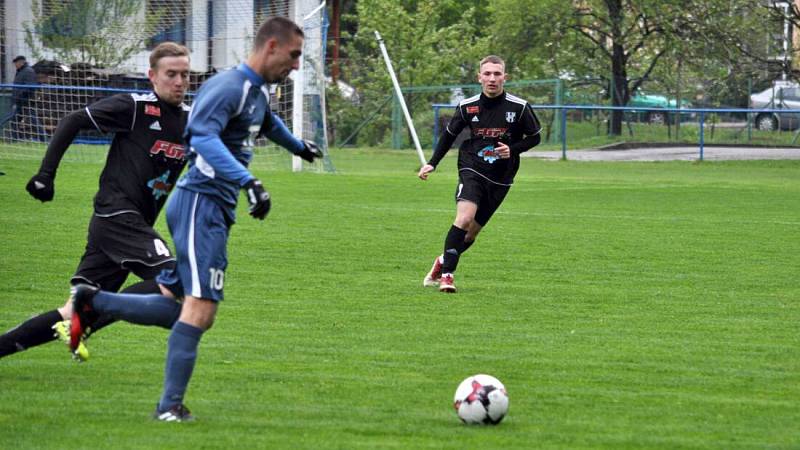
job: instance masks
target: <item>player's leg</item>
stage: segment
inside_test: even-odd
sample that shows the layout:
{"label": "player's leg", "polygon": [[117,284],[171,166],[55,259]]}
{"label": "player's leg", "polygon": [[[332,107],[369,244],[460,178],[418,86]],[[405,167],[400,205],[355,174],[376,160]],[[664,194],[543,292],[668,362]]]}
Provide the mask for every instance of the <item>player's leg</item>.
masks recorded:
{"label": "player's leg", "polygon": [[[70,296],[62,307],[42,313],[27,320],[11,330],[0,336],[0,357],[8,355],[53,341],[59,338],[66,342],[69,340],[69,324],[62,321],[70,319],[72,308]],[[129,273],[108,258],[96,245],[97,230],[94,217],[89,226],[89,235],[86,248],[75,274],[70,281],[74,285],[80,283],[89,284],[109,290],[117,290],[124,282]],[[76,355],[80,360],[88,359],[88,350],[82,344]]]}
{"label": "player's leg", "polygon": [[486,194],[485,179],[470,171],[460,171],[459,176],[459,183],[456,193],[456,217],[445,239],[442,267],[442,276],[439,286],[441,292],[455,293],[456,289],[454,283],[454,274],[465,247],[465,241],[468,232],[473,225],[476,213]]}
{"label": "player's leg", "polygon": [[[468,172],[459,172],[459,180],[455,194],[457,208],[456,217],[445,238],[444,250],[442,254],[436,257],[430,270],[423,279],[423,286],[439,286],[441,291],[448,292],[455,292],[452,275],[458,262],[458,257],[462,251],[464,240],[481,195],[479,184],[475,183]],[[441,278],[443,274],[448,274],[448,279],[443,289],[441,283]]]}
{"label": "player's leg", "polygon": [[443,255],[438,255],[434,260],[430,270],[425,276],[423,280],[423,286],[428,287],[434,286],[438,286],[440,282],[442,271],[441,273],[443,259]]}
{"label": "player's leg", "polygon": [[478,235],[486,225],[493,215],[499,208],[510,189],[510,186],[486,183],[486,192],[482,199],[479,207],[475,214],[474,219],[468,228],[463,249],[462,254],[474,243]]}
{"label": "player's leg", "polygon": [[[151,279],[145,279],[137,283],[135,283],[121,290],[119,294],[139,294],[143,295],[154,294],[161,294],[162,290],[158,283],[155,281],[154,276],[150,276]],[[114,318],[113,315],[105,315],[98,318],[87,332],[87,338],[102,329],[120,319]],[[167,328],[171,327],[170,323]],[[109,290],[109,292],[113,292],[113,290]],[[177,318],[177,312],[175,317]]]}
{"label": "player's leg", "polygon": [[[75,286],[85,284],[115,293],[125,282],[130,272],[121,263],[119,259],[105,250],[109,241],[113,242],[121,232],[114,225],[113,219],[95,216],[91,219],[88,229],[88,236],[86,249],[76,272],[70,280],[74,290]],[[59,310],[66,320],[55,324],[53,328],[57,336],[68,345],[74,357],[81,362],[89,359],[89,352],[83,339],[79,340],[76,349],[72,344],[70,335],[72,326],[71,318],[73,307],[71,299]],[[91,330],[87,330],[87,336],[103,328],[115,320],[105,316],[101,316],[94,322]]]}
{"label": "player's leg", "polygon": [[168,340],[168,348],[165,366],[163,391],[154,416],[157,420],[170,421],[178,421],[191,420],[191,416],[183,401],[197,358],[197,348],[204,332],[212,326],[217,311],[218,303],[212,300],[187,296],[184,300],[184,304],[180,317],[173,327]]}
{"label": "player's leg", "polygon": [[[444,253],[436,257],[429,271],[423,279],[423,286],[427,287],[434,286],[439,286],[441,280],[444,256]],[[482,226],[474,220],[467,227],[466,232],[461,250],[459,253],[459,257],[471,247],[480,231]]]}
{"label": "player's leg", "polygon": [[[462,254],[468,250],[474,243],[483,227],[482,225],[478,223],[476,218],[470,225],[467,230],[463,247]],[[476,217],[480,211],[480,207],[476,213]]]}
{"label": "player's leg", "polygon": [[[154,280],[162,270],[170,270],[174,267],[175,259],[159,234],[138,214],[123,214],[102,219],[103,237],[100,246],[103,252],[119,266],[134,273],[145,281],[131,286],[119,294],[113,294],[116,290],[105,289],[91,299],[100,318],[92,324],[89,335],[95,333],[106,325],[116,320],[123,320],[134,324],[159,326],[170,329],[180,312],[180,305],[171,294],[162,295],[162,290]],[[150,294],[144,296],[138,294]]]}
{"label": "player's leg", "polygon": [[52,327],[63,319],[59,311],[55,309],[37,315],[23,322],[0,336],[0,358],[55,340],[56,338]]}
{"label": "player's leg", "polygon": [[475,213],[478,209],[478,205],[472,201],[463,199],[458,201],[455,221],[449,230],[445,239],[442,267],[441,271],[442,275],[440,280],[439,289],[442,292],[454,293],[456,290],[454,283],[454,276],[460,257],[464,250],[464,245],[467,232],[474,220]]}
{"label": "player's leg", "polygon": [[[481,182],[481,186],[479,198],[479,206],[467,201],[459,201],[459,205],[457,217],[446,242],[444,261],[442,265],[442,274],[439,286],[440,291],[447,292],[456,292],[453,274],[461,256],[472,246],[478,235],[501,204],[509,189],[509,186],[498,185],[487,182]],[[459,240],[463,235],[463,240],[459,244]]]}
{"label": "player's leg", "polygon": [[[168,349],[165,367],[164,390],[154,415],[158,420],[169,421],[191,420],[191,415],[182,403],[196,360],[198,346],[203,333],[211,327],[217,311],[217,303],[223,299],[224,272],[227,266],[226,244],[229,230],[222,209],[208,198],[196,193],[189,193],[178,190],[186,195],[176,195],[168,208],[167,217],[176,247],[177,261],[176,270],[182,289],[186,294],[180,317],[173,327],[168,342]],[[169,281],[168,277],[159,277],[165,281]]]}
{"label": "player's leg", "polygon": [[162,287],[154,279],[142,283],[133,291],[137,293],[124,292],[116,293],[99,290],[87,285],[78,286],[75,296],[74,309],[90,314],[84,317],[73,318],[75,333],[79,336],[85,336],[90,329],[93,334],[98,328],[97,323],[102,320],[109,322],[120,320],[139,325],[157,326],[168,329],[173,326],[181,311],[181,304],[170,291]]}
{"label": "player's leg", "polygon": [[[159,234],[147,224],[139,214],[123,214],[106,219],[106,227],[114,233],[108,233],[103,243],[103,250],[111,258],[143,279],[156,278],[160,272],[171,274],[172,279],[165,284],[173,284],[179,279],[175,267],[175,259]],[[75,305],[90,310],[93,314],[140,325],[153,325],[171,329],[181,311],[181,305],[171,291],[161,287],[154,281],[144,283],[133,293],[125,292],[117,294],[110,292],[85,289],[81,298],[82,305]],[[74,334],[82,333],[88,324],[75,324]],[[92,323],[90,330],[97,330],[97,323]],[[180,200],[172,200],[171,205]],[[139,295],[145,293],[150,295]]]}

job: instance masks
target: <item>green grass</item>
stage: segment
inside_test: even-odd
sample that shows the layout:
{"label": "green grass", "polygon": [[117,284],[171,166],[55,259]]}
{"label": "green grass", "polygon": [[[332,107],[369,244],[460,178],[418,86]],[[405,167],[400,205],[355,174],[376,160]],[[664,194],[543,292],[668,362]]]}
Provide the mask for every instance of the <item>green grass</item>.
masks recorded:
{"label": "green grass", "polygon": [[[337,175],[256,171],[273,195],[274,208],[267,220],[259,223],[242,214],[231,235],[225,299],[214,327],[204,337],[186,401],[199,420],[191,424],[156,424],[148,418],[160,394],[167,330],[116,324],[89,340],[92,360],[79,366],[70,361],[62,343],[50,344],[0,360],[0,448],[570,448],[652,448],[787,449],[800,447],[800,289],[797,282],[800,265],[800,162],[586,163],[525,160],[508,199],[463,260],[457,274],[458,295],[444,295],[420,286],[454,216],[455,168],[451,156],[426,184],[415,178],[417,163],[412,152],[340,151],[334,154]],[[59,172],[55,202],[42,205],[28,197],[22,187],[39,165],[35,160],[0,159],[2,211],[0,219],[2,303],[0,329],[7,329],[34,314],[63,304],[68,282],[82,252],[100,164],[65,162]],[[505,382],[511,398],[510,414],[500,426],[488,428],[462,426],[450,405],[457,383],[473,373],[490,373]]]}

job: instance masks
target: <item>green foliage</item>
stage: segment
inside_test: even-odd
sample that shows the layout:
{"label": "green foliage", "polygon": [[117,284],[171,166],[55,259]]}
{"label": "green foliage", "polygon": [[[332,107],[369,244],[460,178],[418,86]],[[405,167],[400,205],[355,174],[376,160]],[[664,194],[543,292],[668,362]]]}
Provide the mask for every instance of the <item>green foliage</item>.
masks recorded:
{"label": "green foliage", "polygon": [[[346,41],[345,51],[352,64],[346,68],[343,78],[360,92],[361,103],[335,103],[328,116],[344,118],[350,131],[375,112],[391,92],[391,85],[371,31],[381,30],[403,87],[474,82],[477,60],[492,52],[505,58],[510,79],[523,80],[562,78],[570,89],[576,102],[623,105],[639,90],[681,99],[682,107],[693,101],[702,106],[746,106],[751,82],[775,78],[774,63],[768,60],[770,46],[765,40],[777,19],[772,9],[751,0],[593,0],[566,2],[561,0],[429,1],[366,0],[358,2],[345,27],[353,32]],[[385,107],[360,134],[362,144],[388,143],[391,110]],[[430,109],[431,97],[417,94],[407,96],[413,116]],[[615,135],[622,135],[622,114],[611,117]]]}
{"label": "green foliage", "polygon": [[125,61],[132,55],[142,50],[146,41],[155,29],[158,17],[152,14],[144,19],[138,19],[145,2],[138,0],[74,0],[66,2],[45,2],[47,8],[42,8],[41,0],[32,0],[31,7],[34,21],[24,23],[25,40],[35,59],[43,59],[43,48],[53,52],[59,61],[67,63],[85,63],[99,67],[113,67]]}
{"label": "green foliage", "polygon": [[[242,206],[230,240],[224,300],[214,327],[202,337],[197,366],[185,401],[199,420],[189,424],[159,424],[149,419],[162,386],[167,330],[116,323],[96,334],[88,342],[93,359],[82,365],[71,362],[62,343],[52,343],[0,360],[0,449],[82,448],[407,449],[738,449],[794,448],[800,440],[799,284],[800,161],[701,163],[584,163],[523,160],[519,177],[502,207],[461,260],[456,281],[461,292],[449,297],[419,286],[454,217],[455,158],[449,156],[427,183],[415,178],[418,162],[411,152],[347,150],[334,155],[339,171],[336,176],[255,171],[273,194],[274,208],[265,222],[253,221]],[[1,159],[3,212],[0,216],[2,307],[0,330],[7,330],[34,314],[64,304],[68,282],[82,251],[101,164],[64,163],[58,172],[56,201],[43,205],[29,198],[22,188],[39,162]],[[450,406],[456,386],[464,377],[483,371],[506,383],[511,399],[509,415],[499,427],[464,427]],[[163,218],[156,227],[167,236]]]}
{"label": "green foliage", "polygon": [[[402,87],[452,84],[474,82],[480,57],[479,40],[486,17],[483,2],[474,1],[462,2],[451,0],[446,2],[427,0],[398,2],[391,0],[365,0],[357,3],[355,14],[343,17],[346,29],[356,29],[355,34],[343,36],[346,43],[344,50],[351,63],[343,67],[342,78],[358,90],[358,102],[342,100],[337,93],[333,93],[333,100],[328,102],[328,116],[344,118],[344,123],[337,125],[337,139],[346,137],[361,123],[377,113],[359,134],[357,143],[369,145],[388,141],[391,128],[391,103],[385,104],[387,96],[393,95],[392,84],[373,32],[378,30],[385,42],[399,81]],[[412,114],[430,111],[430,102],[420,96],[416,100],[412,94],[407,100]]]}

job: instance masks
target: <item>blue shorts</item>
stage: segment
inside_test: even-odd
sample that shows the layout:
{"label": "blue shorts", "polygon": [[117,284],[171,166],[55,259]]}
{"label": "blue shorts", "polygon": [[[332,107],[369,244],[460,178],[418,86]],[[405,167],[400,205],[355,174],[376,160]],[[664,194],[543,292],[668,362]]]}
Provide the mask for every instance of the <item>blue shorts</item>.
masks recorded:
{"label": "blue shorts", "polygon": [[209,196],[179,188],[172,195],[167,206],[167,223],[175,245],[177,262],[174,268],[164,270],[157,278],[158,282],[166,286],[178,297],[190,296],[220,302],[223,296],[224,273],[227,266],[226,246],[229,233],[229,225],[226,221],[224,208],[212,200]]}

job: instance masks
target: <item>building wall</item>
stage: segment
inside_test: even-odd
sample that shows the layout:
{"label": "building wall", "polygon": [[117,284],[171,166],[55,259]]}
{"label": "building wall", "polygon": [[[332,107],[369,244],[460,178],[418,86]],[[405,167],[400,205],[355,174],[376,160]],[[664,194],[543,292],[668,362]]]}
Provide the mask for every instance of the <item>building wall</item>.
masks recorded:
{"label": "building wall", "polygon": [[[186,39],[185,43],[192,53],[192,62],[191,67],[193,71],[204,72],[213,69],[221,69],[234,66],[245,59],[252,45],[252,36],[257,24],[254,24],[254,0],[190,0],[186,20]],[[5,80],[12,80],[16,70],[11,60],[18,54],[24,55],[34,64],[30,49],[25,45],[23,23],[32,21],[31,0],[5,0],[5,14],[3,26],[6,34],[5,71],[3,75]],[[144,48],[119,66],[120,71],[138,74],[147,74],[149,50]],[[295,5],[293,0],[273,0],[268,2],[268,13],[287,16],[291,18],[295,18]],[[319,4],[319,0],[298,0],[310,4],[314,3]],[[52,56],[44,54],[46,58],[53,60]],[[144,18],[144,7],[140,15]],[[209,22],[209,14],[213,15]],[[213,29],[209,30],[210,23]]]}

